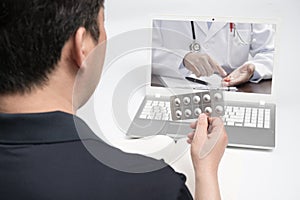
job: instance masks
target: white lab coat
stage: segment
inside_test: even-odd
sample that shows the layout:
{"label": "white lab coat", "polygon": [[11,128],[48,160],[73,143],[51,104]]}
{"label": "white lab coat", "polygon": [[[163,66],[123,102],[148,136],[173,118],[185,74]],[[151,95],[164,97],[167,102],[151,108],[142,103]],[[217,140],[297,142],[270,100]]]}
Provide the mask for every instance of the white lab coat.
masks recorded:
{"label": "white lab coat", "polygon": [[[258,82],[263,79],[272,79],[274,48],[274,29],[272,25],[266,24],[234,23],[238,32],[231,31],[229,23],[221,22],[213,22],[210,28],[208,28],[207,22],[202,22],[194,21],[196,40],[201,46],[201,53],[206,53],[229,73],[235,69],[247,63],[253,63],[255,66],[255,73],[251,81]],[[152,43],[153,45],[152,58],[153,74],[173,77],[186,76],[192,73],[182,66],[183,57],[190,51],[189,47],[193,40],[192,34],[192,30],[190,21],[160,20],[154,20],[153,39]],[[236,35],[239,34],[242,40]]]}

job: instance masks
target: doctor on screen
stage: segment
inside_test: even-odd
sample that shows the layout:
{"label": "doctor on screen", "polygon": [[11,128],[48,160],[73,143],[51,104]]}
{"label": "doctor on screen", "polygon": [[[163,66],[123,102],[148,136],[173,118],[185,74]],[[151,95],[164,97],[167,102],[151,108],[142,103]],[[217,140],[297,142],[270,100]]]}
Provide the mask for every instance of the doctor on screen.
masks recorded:
{"label": "doctor on screen", "polygon": [[[256,83],[264,79],[272,79],[274,46],[274,27],[270,24],[233,23],[221,22],[180,21],[170,20],[154,20],[153,25],[153,52],[152,56],[153,68],[153,73],[159,75],[167,75],[169,71],[165,72],[163,71],[175,67],[182,77],[194,74],[198,77],[203,76],[208,76],[217,73],[223,77],[223,84],[226,86],[235,86],[250,81]],[[170,76],[173,76],[171,72]]]}

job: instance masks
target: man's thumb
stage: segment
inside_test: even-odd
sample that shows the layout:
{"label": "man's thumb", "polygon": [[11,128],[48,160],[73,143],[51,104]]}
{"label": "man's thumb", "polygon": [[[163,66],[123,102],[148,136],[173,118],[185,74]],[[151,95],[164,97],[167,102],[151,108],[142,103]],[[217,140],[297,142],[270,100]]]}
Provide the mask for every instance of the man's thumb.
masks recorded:
{"label": "man's thumb", "polygon": [[199,149],[197,151],[199,152],[203,146],[207,138],[208,121],[208,117],[204,114],[201,114],[198,119],[197,125],[194,136],[192,143],[192,151],[195,148]]}

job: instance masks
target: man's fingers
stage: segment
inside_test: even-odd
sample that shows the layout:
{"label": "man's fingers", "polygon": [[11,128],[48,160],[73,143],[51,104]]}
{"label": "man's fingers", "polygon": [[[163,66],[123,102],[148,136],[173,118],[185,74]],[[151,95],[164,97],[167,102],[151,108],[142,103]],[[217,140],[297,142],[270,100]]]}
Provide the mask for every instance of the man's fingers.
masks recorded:
{"label": "man's fingers", "polygon": [[193,133],[190,133],[187,135],[188,137],[187,141],[190,145],[192,143],[194,136],[195,132],[191,132]]}
{"label": "man's fingers", "polygon": [[210,126],[210,128],[213,129],[219,127],[223,127],[224,125],[224,124],[221,118],[217,117],[212,117],[208,118],[208,119]]}
{"label": "man's fingers", "polygon": [[205,138],[207,138],[207,134],[208,120],[206,115],[205,114],[201,114],[198,119],[197,127],[196,128],[192,143],[192,151],[193,149],[197,151],[197,150],[201,149],[205,141],[206,141]]}
{"label": "man's fingers", "polygon": [[188,136],[189,139],[193,139],[194,135],[194,131],[193,133],[189,133]]}
{"label": "man's fingers", "polygon": [[196,129],[198,121],[194,121],[196,122],[192,122],[190,125],[190,126],[192,129]]}

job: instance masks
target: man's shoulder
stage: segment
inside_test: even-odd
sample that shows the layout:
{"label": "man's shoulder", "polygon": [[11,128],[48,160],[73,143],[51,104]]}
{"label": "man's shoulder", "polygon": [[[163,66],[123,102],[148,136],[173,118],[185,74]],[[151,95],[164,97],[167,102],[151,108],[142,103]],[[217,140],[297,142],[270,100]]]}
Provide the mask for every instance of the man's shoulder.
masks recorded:
{"label": "man's shoulder", "polygon": [[[179,196],[190,197],[190,194],[185,184],[186,179],[184,175],[176,172],[172,167],[167,164],[162,160],[155,159],[138,154],[127,153],[117,148],[111,146],[99,140],[89,139],[85,140],[72,142],[63,147],[73,149],[67,153],[61,153],[62,159],[67,159],[63,165],[69,168],[64,172],[64,176],[74,180],[71,182],[76,183],[86,190],[99,190],[102,195],[107,196],[107,200],[112,198],[110,197],[121,198],[123,194],[123,199],[136,199],[139,197],[145,199],[178,199]],[[77,168],[77,178],[74,179],[72,173],[70,173],[70,168],[74,168],[71,171]],[[71,153],[76,155],[71,160],[69,153]],[[116,190],[120,194],[111,194]],[[77,182],[78,180],[86,180],[84,181]],[[86,188],[87,184],[90,187]]]}
{"label": "man's shoulder", "polygon": [[98,162],[105,165],[110,168],[121,172],[133,174],[148,173],[150,174],[154,172],[167,173],[170,175],[177,173],[166,163],[165,163],[163,159],[159,160],[150,157],[135,153],[127,153],[100,140],[89,139],[83,140],[81,142],[88,153],[91,156]]}

